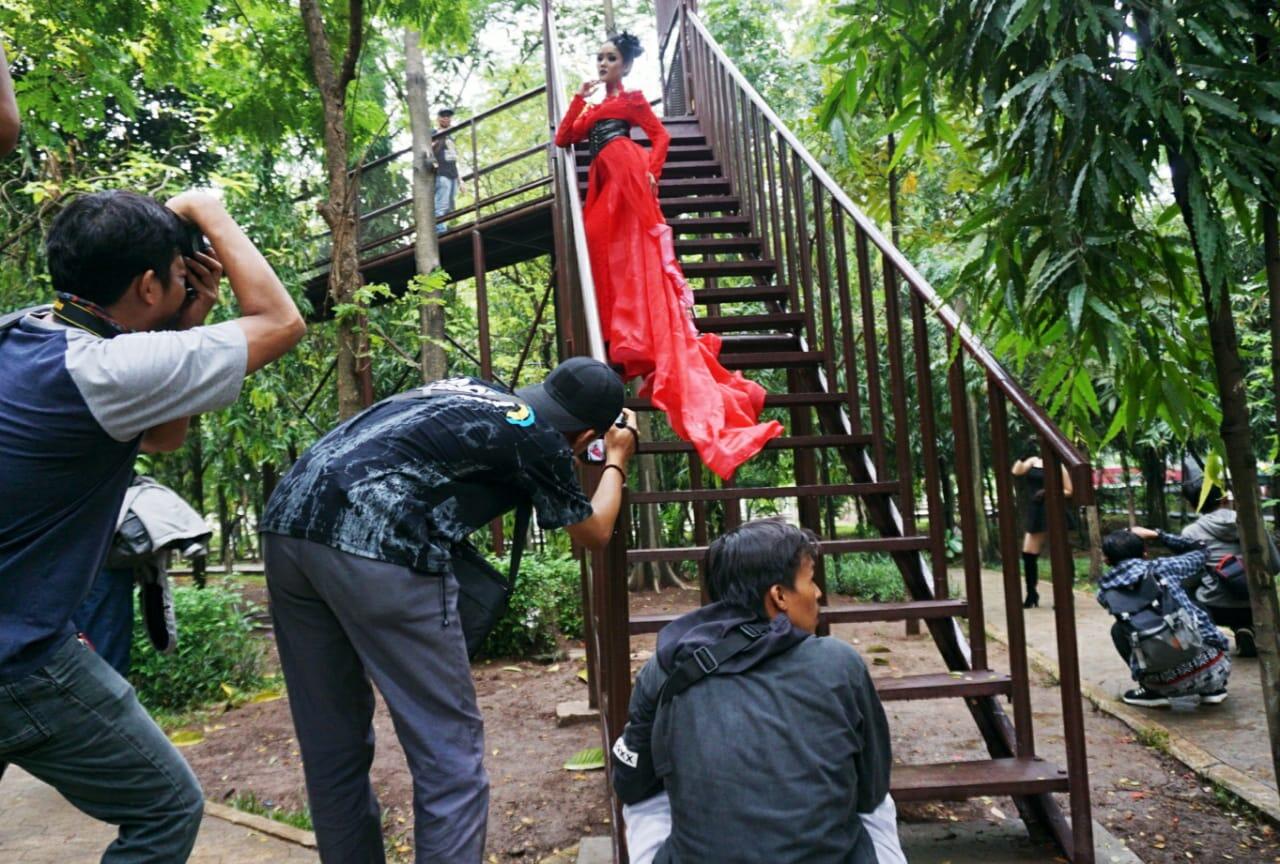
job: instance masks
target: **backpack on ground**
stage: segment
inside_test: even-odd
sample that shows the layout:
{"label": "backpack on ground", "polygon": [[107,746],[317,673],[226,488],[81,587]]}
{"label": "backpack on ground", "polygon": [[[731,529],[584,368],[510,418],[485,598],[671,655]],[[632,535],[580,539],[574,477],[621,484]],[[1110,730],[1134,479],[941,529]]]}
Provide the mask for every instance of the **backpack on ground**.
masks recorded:
{"label": "backpack on ground", "polygon": [[1117,620],[1131,647],[1132,656],[1141,674],[1156,674],[1174,669],[1196,658],[1203,650],[1204,642],[1193,613],[1173,595],[1166,580],[1155,575],[1150,565],[1137,584],[1131,587],[1105,589],[1099,594],[1099,601]]}

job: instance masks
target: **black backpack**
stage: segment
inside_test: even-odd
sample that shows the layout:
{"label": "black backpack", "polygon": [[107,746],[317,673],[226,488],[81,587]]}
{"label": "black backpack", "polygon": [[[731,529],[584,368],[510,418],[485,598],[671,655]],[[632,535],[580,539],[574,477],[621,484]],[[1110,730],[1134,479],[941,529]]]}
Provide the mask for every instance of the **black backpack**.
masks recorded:
{"label": "black backpack", "polygon": [[1173,595],[1166,580],[1155,575],[1153,566],[1149,567],[1137,584],[1131,587],[1106,589],[1100,592],[1098,600],[1117,620],[1128,639],[1138,670],[1146,675],[1169,671],[1194,659],[1203,650],[1204,642],[1193,612]]}

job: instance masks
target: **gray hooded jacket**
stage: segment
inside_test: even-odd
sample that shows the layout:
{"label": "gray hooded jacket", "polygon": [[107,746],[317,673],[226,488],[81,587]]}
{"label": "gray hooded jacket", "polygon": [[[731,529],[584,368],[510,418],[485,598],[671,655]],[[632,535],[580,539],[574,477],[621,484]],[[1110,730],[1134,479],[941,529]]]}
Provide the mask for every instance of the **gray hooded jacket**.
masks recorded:
{"label": "gray hooded jacket", "polygon": [[[1223,558],[1229,555],[1242,555],[1236,512],[1229,508],[1221,508],[1200,516],[1196,521],[1182,530],[1181,534],[1184,538],[1204,544],[1206,553],[1205,573],[1195,588],[1194,595],[1197,601],[1207,606],[1228,607],[1249,607],[1249,599],[1235,597],[1219,584],[1213,570]],[[1267,541],[1268,570],[1273,574],[1280,572],[1280,554],[1268,532]]]}

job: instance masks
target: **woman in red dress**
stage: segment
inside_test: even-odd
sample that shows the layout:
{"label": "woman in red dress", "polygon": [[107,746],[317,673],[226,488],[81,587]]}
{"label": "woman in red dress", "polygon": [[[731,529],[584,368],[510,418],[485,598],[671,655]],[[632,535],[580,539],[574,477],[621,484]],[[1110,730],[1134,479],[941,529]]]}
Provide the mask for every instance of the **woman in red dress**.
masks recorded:
{"label": "woman in red dress", "polygon": [[[725,480],[783,429],[778,422],[757,423],[766,396],[762,386],[728,371],[717,361],[722,342],[715,334],[698,334],[692,320],[693,297],[675,257],[671,230],[660,211],[656,190],[671,138],[640,92],[624,90],[622,80],[641,50],[637,37],[624,33],[603,42],[597,56],[599,79],[586,81],[575,95],[556,133],[558,147],[590,139],[593,155],[584,210],[586,236],[603,331],[611,361],[624,369],[624,378],[644,377],[640,393],[667,414],[672,428],[683,439],[692,442],[704,463]],[[649,153],[629,138],[631,125],[641,126],[652,144]],[[589,106],[585,99],[603,82],[606,96],[598,105]]]}

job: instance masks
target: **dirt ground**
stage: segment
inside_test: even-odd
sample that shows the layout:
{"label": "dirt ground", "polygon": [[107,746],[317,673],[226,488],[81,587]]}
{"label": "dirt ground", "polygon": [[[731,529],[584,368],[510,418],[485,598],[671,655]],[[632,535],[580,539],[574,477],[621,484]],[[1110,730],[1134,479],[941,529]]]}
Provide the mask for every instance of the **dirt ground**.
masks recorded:
{"label": "dirt ground", "polygon": [[[610,831],[603,772],[566,772],[562,764],[579,749],[601,745],[596,725],[556,728],[553,714],[558,701],[586,698],[586,687],[577,675],[584,663],[567,659],[551,665],[493,659],[472,668],[486,725],[486,759],[492,787],[487,859],[491,862],[536,861],[587,836]],[[1280,832],[1203,784],[1189,769],[1135,739],[1129,729],[1113,719],[1089,708],[1086,723],[1094,818],[1124,840],[1148,864],[1195,861],[1280,862]],[[294,810],[305,806],[302,772],[285,699],[237,708],[206,724],[204,742],[183,749],[212,801],[252,792],[262,802]],[[984,751],[969,714],[958,700],[890,704],[887,708],[897,762],[933,762],[982,758]],[[374,720],[379,744],[372,775],[386,815],[386,832],[393,859],[411,860],[411,780],[385,708],[380,704]],[[873,675],[943,670],[929,637],[904,637],[902,625],[839,625],[833,635],[853,641],[871,665]],[[972,802],[902,806],[904,821],[1017,820],[1017,812],[1010,799],[979,799]],[[1062,765],[1060,693],[1050,680],[1034,680],[1032,691],[1038,748],[1041,755]],[[697,603],[696,591],[637,595],[632,606],[639,615],[687,607]],[[637,669],[653,648],[654,636],[633,639],[633,668]],[[1007,660],[999,644],[989,646],[992,668],[1007,668]]]}

